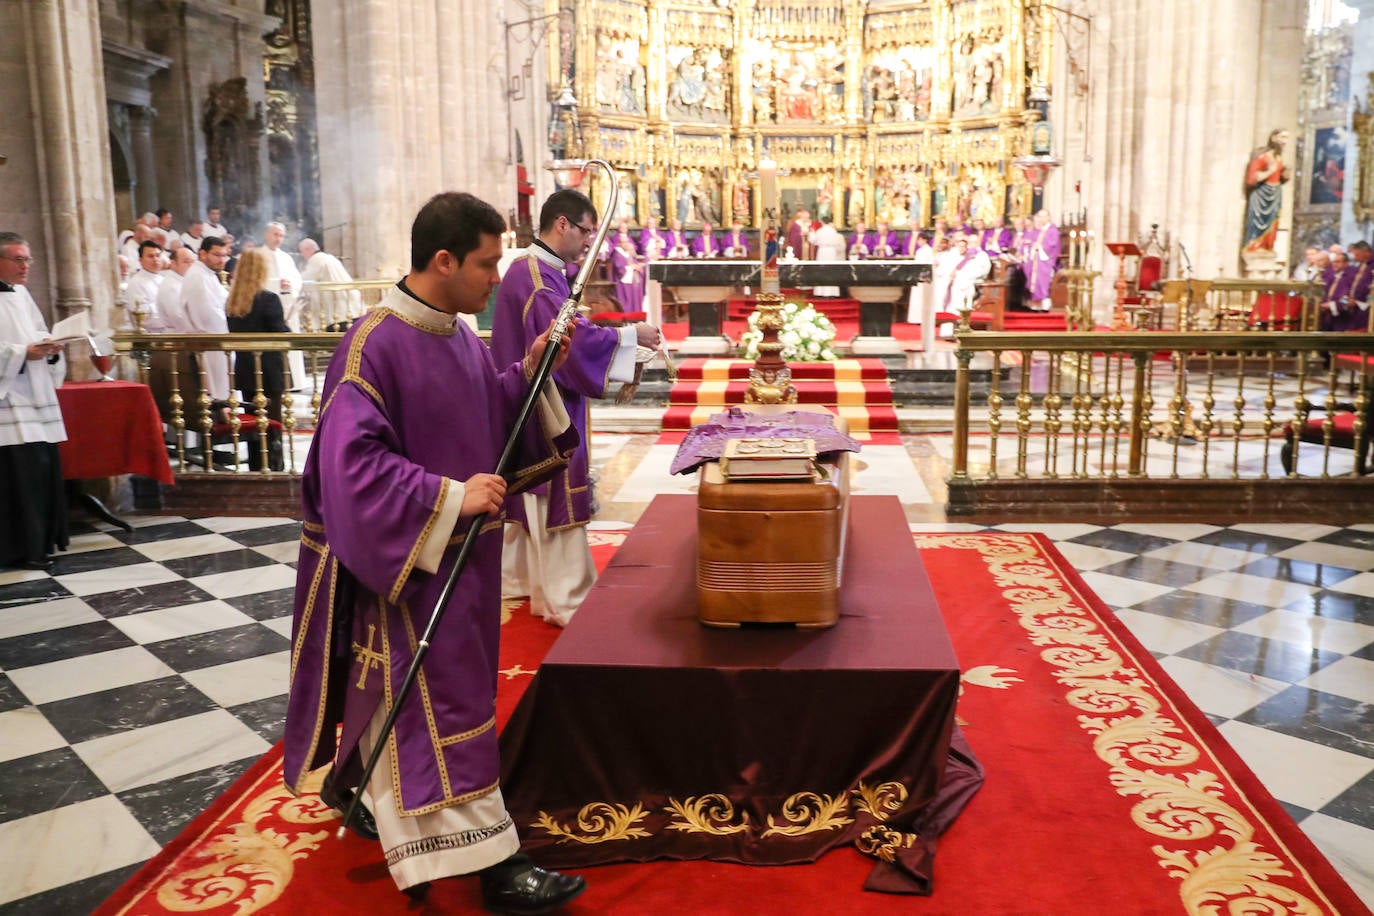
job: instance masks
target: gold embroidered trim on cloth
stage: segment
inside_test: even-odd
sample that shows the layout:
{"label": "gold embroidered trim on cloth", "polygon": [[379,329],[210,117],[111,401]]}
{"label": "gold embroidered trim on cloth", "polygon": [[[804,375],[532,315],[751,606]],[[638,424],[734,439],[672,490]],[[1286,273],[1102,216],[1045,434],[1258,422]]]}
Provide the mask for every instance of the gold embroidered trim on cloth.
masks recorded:
{"label": "gold embroidered trim on cloth", "polygon": [[565,828],[545,812],[541,812],[532,825],[543,829],[563,842],[572,841],[584,844],[594,844],[611,841],[651,837],[650,832],[636,825],[649,815],[640,803],[633,807],[597,802],[584,806],[578,813],[574,827]]}
{"label": "gold embroidered trim on cloth", "polygon": [[[867,815],[881,822],[900,809],[908,797],[908,789],[898,781],[873,784],[860,782],[854,789],[831,796],[810,792],[795,793],[782,804],[779,819],[772,814],[767,817],[768,828],[759,836],[781,835],[798,836],[841,828],[854,822],[856,815]],[[641,803],[631,806],[596,801],[580,809],[573,825],[566,826],[555,820],[550,813],[541,811],[531,827],[541,828],[562,842],[590,844],[652,837],[655,832],[643,826],[650,815]],[[747,812],[739,811],[725,795],[713,793],[679,799],[669,798],[663,812],[669,816],[663,830],[724,836],[747,832],[751,826]]]}
{"label": "gold embroidered trim on cloth", "polygon": [[[1309,913],[1336,911],[1323,896],[1324,908],[1298,890],[1270,880],[1300,873],[1313,895],[1322,893],[1286,848],[1283,860],[1256,842],[1258,811],[1243,811],[1226,799],[1235,796],[1234,783],[1225,773],[1208,769],[1194,735],[1176,718],[1166,696],[1121,654],[1087,602],[1073,591],[1030,536],[979,534],[971,536],[948,535],[915,536],[918,548],[977,549],[1033,644],[1042,648],[1041,658],[1053,666],[1070,705],[1081,711],[1077,721],[1094,739],[1094,752],[1110,769],[1110,781],[1120,796],[1140,798],[1131,812],[1136,827],[1169,842],[1151,847],[1168,874],[1180,881],[1180,897],[1186,912]],[[1194,849],[1178,848],[1179,843],[1198,843]]]}

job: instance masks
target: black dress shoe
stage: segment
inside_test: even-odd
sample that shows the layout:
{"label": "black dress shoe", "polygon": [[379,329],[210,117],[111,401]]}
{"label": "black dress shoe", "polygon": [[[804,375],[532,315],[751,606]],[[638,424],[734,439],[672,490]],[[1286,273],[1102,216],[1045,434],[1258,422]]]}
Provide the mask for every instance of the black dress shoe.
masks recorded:
{"label": "black dress shoe", "polygon": [[49,571],[53,568],[54,562],[50,556],[40,560],[24,560],[19,564],[21,568],[28,570],[45,571]]}
{"label": "black dress shoe", "polygon": [[[320,791],[320,798],[327,805],[341,814],[345,814],[355,794],[351,791],[339,788],[334,782],[335,773],[333,768],[325,778]],[[379,836],[374,817],[364,804],[360,803],[348,825],[356,834],[366,839],[377,841]]]}
{"label": "black dress shoe", "polygon": [[566,904],[584,892],[587,886],[585,879],[539,868],[525,855],[518,853],[506,860],[482,871],[480,875],[484,906],[490,912],[523,916],[546,913]]}

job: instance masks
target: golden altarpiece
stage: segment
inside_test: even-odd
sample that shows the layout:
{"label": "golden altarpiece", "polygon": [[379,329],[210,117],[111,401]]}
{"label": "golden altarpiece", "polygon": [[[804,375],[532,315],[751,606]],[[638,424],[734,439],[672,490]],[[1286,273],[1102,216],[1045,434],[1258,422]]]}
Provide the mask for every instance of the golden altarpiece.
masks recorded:
{"label": "golden altarpiece", "polygon": [[779,164],[782,218],[804,205],[819,219],[830,213],[838,227],[884,220],[896,227],[929,226],[937,216],[1029,215],[1033,189],[1012,161],[1029,152],[1028,127],[1041,115],[1028,101],[1032,88],[1047,90],[1053,22],[1049,6],[1020,0],[849,0],[804,4],[788,0],[549,0],[548,13],[560,14],[561,37],[549,47],[549,95],[577,101],[556,107],[548,135],[555,156],[604,158],[616,168],[622,188],[619,216],[638,226],[651,215],[689,225],[763,224],[755,167],[765,156]]}

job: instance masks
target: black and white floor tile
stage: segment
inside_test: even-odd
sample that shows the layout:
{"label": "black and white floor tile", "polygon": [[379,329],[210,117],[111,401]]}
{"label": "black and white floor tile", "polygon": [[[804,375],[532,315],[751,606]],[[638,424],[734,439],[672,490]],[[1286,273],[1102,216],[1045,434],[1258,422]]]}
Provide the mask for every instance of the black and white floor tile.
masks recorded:
{"label": "black and white floor tile", "polygon": [[[281,737],[298,524],[286,519],[141,517],[133,534],[102,528],[82,531],[51,573],[0,570],[0,850],[0,915],[88,913]],[[1368,903],[1374,900],[1374,625],[1374,526],[1291,525],[1005,525],[1004,530],[1043,530],[1204,711]],[[667,478],[663,449],[651,435],[602,435],[593,439],[604,528],[624,528],[656,492],[690,489],[688,480]],[[857,492],[890,493],[919,509],[940,486],[924,466],[890,446],[871,452],[855,477]],[[974,526],[935,521],[913,523],[913,530],[971,530]]]}

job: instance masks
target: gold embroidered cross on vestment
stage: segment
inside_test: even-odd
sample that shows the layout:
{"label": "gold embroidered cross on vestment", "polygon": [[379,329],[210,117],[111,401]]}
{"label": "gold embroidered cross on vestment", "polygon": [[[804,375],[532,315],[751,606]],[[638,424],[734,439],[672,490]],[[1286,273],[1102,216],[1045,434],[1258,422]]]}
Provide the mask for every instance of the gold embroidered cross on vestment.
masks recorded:
{"label": "gold embroidered cross on vestment", "polygon": [[380,668],[381,663],[385,660],[383,655],[372,648],[375,636],[376,624],[368,624],[368,645],[364,646],[354,642],[352,646],[356,660],[363,664],[359,680],[355,686],[359,689],[365,689],[366,679],[370,671],[374,668]]}

